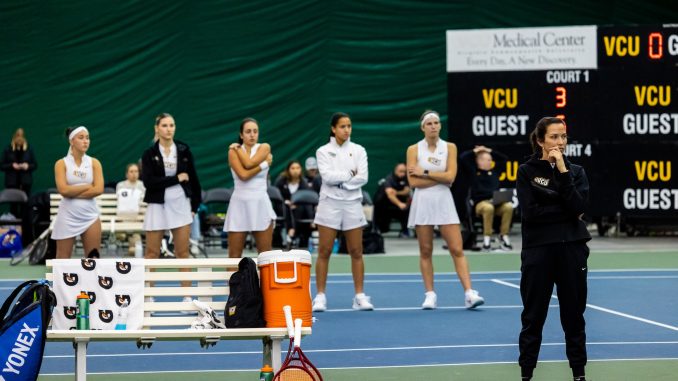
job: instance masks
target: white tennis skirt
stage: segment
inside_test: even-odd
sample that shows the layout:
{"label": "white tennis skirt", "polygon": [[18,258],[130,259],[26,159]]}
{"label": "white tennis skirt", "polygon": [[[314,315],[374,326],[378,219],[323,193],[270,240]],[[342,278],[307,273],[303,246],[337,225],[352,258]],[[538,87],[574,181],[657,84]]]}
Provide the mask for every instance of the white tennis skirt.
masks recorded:
{"label": "white tennis skirt", "polygon": [[154,203],[147,204],[146,214],[144,220],[144,231],[169,230],[192,224],[193,220],[190,200],[186,195],[181,185],[175,185],[165,190],[164,200],[164,204]]}
{"label": "white tennis skirt", "polygon": [[458,216],[453,198],[449,188],[443,185],[436,185],[429,188],[416,189],[411,203],[408,221],[408,227],[413,228],[417,225],[439,225],[459,224],[460,220]]}
{"label": "white tennis skirt", "polygon": [[55,218],[53,230],[51,234],[51,238],[57,240],[70,238],[79,236],[85,232],[89,227],[99,219],[99,212],[95,199],[85,199],[63,198],[60,203],[58,211]]}
{"label": "white tennis skirt", "polygon": [[277,217],[270,200],[267,194],[242,196],[234,193],[229,203],[224,225],[223,231],[228,232],[256,232],[266,230]]}
{"label": "white tennis skirt", "polygon": [[315,224],[331,228],[340,231],[347,231],[366,226],[367,222],[360,199],[352,200],[338,200],[326,197],[319,201],[314,220]]}

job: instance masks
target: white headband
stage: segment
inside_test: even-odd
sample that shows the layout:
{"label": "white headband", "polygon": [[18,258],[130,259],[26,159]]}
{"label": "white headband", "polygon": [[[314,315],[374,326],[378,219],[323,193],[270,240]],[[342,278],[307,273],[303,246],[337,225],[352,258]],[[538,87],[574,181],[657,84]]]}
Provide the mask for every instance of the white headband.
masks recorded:
{"label": "white headband", "polygon": [[68,139],[71,140],[79,133],[83,131],[88,132],[87,128],[83,126],[78,126],[80,127],[75,128],[69,135]]}
{"label": "white headband", "polygon": [[421,118],[421,126],[425,126],[423,125],[425,124],[427,119],[434,117],[440,120],[440,119],[439,115],[435,112],[430,112],[426,114]]}

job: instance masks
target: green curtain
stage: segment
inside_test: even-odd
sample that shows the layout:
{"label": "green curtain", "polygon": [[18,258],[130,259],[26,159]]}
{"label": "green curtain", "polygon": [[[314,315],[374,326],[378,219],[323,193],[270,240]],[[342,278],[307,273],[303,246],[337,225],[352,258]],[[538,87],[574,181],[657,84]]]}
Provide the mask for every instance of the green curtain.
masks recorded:
{"label": "green curtain", "polygon": [[274,153],[273,178],[293,159],[303,160],[327,141],[329,118],[333,111],[349,112],[353,122],[353,140],[367,148],[371,172],[368,190],[373,191],[378,179],[389,173],[396,162],[404,160],[406,147],[420,139],[417,120],[422,111],[429,108],[446,113],[445,29],[555,25],[656,23],[678,21],[678,8],[673,1],[554,1],[550,2],[502,1],[256,1],[93,1],[75,0],[45,1],[7,0],[0,3],[0,126],[7,145],[15,128],[23,127],[39,161],[39,168],[35,175],[35,191],[53,186],[53,163],[65,154],[68,144],[63,132],[66,127],[83,124],[90,129],[92,142],[89,154],[101,160],[107,184],[123,179],[125,164],[136,161],[152,139],[154,115],[164,111],[175,115],[178,139],[190,144],[196,158],[199,175],[205,188],[232,186],[232,180],[225,157],[228,144],[237,140],[240,119],[250,116],[260,120],[261,140],[270,143]]}

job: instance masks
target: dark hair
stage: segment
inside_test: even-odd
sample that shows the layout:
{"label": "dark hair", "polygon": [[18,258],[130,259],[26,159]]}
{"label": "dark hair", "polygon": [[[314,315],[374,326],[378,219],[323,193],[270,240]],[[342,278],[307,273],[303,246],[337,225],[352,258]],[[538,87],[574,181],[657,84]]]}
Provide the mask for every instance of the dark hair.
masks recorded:
{"label": "dark hair", "polygon": [[66,137],[68,141],[68,139],[70,135],[73,131],[82,126],[70,126],[65,129],[65,137]]}
{"label": "dark hair", "polygon": [[[258,121],[253,118],[249,117],[245,118],[241,121],[239,132],[242,134],[244,130],[244,125],[249,122],[252,122],[258,125],[259,125]],[[243,144],[243,140],[239,135],[238,142],[238,143],[242,145]]]}
{"label": "dark hair", "polygon": [[297,164],[301,167],[300,180],[303,176],[303,166],[302,166],[300,161],[295,159],[289,162],[285,168],[282,175],[287,179],[289,180],[290,179],[290,175],[289,172],[290,168],[293,164]]}
{"label": "dark hair", "polygon": [[548,126],[552,124],[561,124],[565,125],[565,123],[562,119],[555,117],[544,117],[538,121],[534,130],[530,134],[529,138],[534,153],[541,153],[541,148],[537,142],[544,141]]}
{"label": "dark hair", "polygon": [[161,120],[165,118],[170,117],[174,119],[174,118],[171,114],[167,113],[160,113],[160,114],[156,116],[155,121],[155,125],[157,126]]}
{"label": "dark hair", "polygon": [[127,173],[132,166],[136,166],[138,170],[139,168],[139,164],[137,163],[130,163],[126,165],[126,169],[125,173]]}
{"label": "dark hair", "polygon": [[[336,112],[331,116],[330,121],[330,126],[335,128],[337,124],[341,118],[349,118],[350,120],[350,116],[346,113],[340,112]],[[335,134],[332,131],[331,127],[329,136],[334,138]]]}

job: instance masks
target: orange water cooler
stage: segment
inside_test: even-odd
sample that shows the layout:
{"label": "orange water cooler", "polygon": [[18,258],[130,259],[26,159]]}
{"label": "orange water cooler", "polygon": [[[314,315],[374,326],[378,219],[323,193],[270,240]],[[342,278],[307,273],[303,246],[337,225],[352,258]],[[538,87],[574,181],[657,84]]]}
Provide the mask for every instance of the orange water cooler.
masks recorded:
{"label": "orange water cooler", "polygon": [[263,296],[264,308],[264,317],[267,327],[286,327],[283,306],[290,305],[294,319],[302,319],[304,327],[312,327],[312,308],[310,288],[311,256],[309,252],[304,250],[294,250],[288,251],[274,250],[261,253],[258,257],[258,265],[260,272],[260,283]]}

